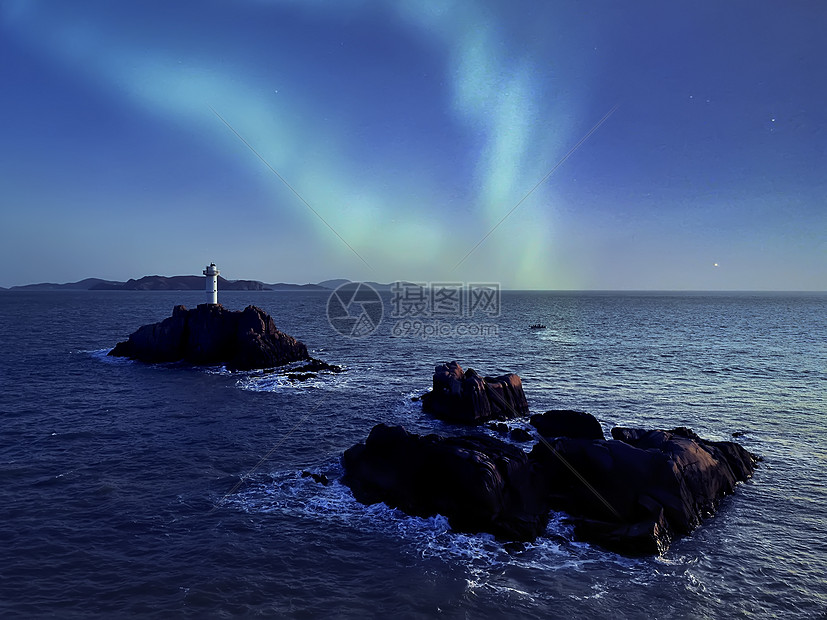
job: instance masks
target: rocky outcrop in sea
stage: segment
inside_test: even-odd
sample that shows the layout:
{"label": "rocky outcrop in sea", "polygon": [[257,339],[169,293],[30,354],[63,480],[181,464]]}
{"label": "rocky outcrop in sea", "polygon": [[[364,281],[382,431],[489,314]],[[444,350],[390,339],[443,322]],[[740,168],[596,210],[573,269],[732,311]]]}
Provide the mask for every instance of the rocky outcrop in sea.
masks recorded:
{"label": "rocky outcrop in sea", "polygon": [[[175,306],[171,316],[158,323],[142,326],[125,341],[118,343],[108,354],[112,356],[126,357],[150,363],[182,361],[197,365],[225,364],[229,370],[249,370],[275,367],[301,360],[313,361],[303,343],[277,329],[272,318],[260,308],[249,306],[242,311],[227,310],[218,304],[202,304],[190,310],[181,305]],[[317,363],[312,370],[321,368]]]}
{"label": "rocky outcrop in sea", "polygon": [[647,430],[616,427],[612,431],[613,439],[547,438],[534,446],[529,456],[539,475],[539,491],[552,509],[566,512],[578,538],[597,543],[612,550],[629,554],[657,554],[666,550],[672,540],[690,533],[706,519],[715,513],[721,500],[735,491],[736,484],[752,476],[758,458],[733,441],[715,442],[703,439],[689,429]]}
{"label": "rocky outcrop in sea", "polygon": [[[716,511],[722,499],[753,474],[758,458],[733,441],[707,441],[688,429],[650,430],[614,427],[611,439],[605,439],[600,423],[589,413],[557,409],[530,418],[540,437],[529,452],[496,438],[478,434],[452,437],[411,434],[400,426],[375,425],[365,442],[354,445],[343,454],[344,479],[358,501],[367,504],[382,502],[413,515],[427,517],[442,514],[457,531],[491,533],[505,540],[530,541],[543,534],[552,510],[567,513],[576,537],[624,554],[637,555],[663,553],[674,539],[688,534]],[[518,386],[522,400],[482,388],[476,374],[463,373],[455,361],[435,368],[433,398],[439,403],[441,418],[464,422],[480,420],[479,412],[510,410],[509,418],[515,419],[528,412],[527,402],[519,411],[509,403],[525,401],[519,378],[505,382],[510,386]],[[434,404],[423,399],[423,408],[433,408]],[[450,389],[437,391],[438,384]]]}
{"label": "rocky outcrop in sea", "polygon": [[525,541],[532,540],[542,533],[548,521],[548,507],[543,497],[536,492],[537,486],[527,454],[519,448],[495,438],[483,436],[463,437],[423,436],[407,432],[403,427],[380,424],[372,429],[365,443],[353,446],[344,453],[343,462],[346,474],[343,480],[352,490],[357,500],[366,504],[381,502],[415,516],[428,517],[440,514],[447,518],[453,529],[466,532],[488,532],[507,539]]}
{"label": "rocky outcrop in sea", "polygon": [[520,377],[514,373],[495,377],[482,377],[473,369],[463,370],[457,360],[436,366],[433,378],[433,389],[422,396],[423,410],[441,419],[454,423],[477,424],[494,419],[501,420],[528,413],[528,406]]}

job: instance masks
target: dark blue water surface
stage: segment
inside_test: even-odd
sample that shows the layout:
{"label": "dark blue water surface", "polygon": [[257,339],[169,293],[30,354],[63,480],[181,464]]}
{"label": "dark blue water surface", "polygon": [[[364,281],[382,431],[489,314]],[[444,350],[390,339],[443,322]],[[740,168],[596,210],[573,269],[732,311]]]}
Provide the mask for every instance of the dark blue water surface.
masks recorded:
{"label": "dark blue water surface", "polygon": [[[141,325],[168,317],[174,304],[197,305],[204,294],[183,292],[0,293],[0,614],[6,617],[139,616],[450,617],[628,617],[632,618],[823,617],[827,608],[827,344],[827,296],[821,294],[504,293],[496,335],[430,338],[392,337],[387,318],[373,335],[354,341],[335,334],[326,318],[326,293],[221,293],[222,304],[235,310],[252,302],[272,314],[279,328],[304,341],[317,357],[348,367],[346,372],[295,385],[275,373],[228,373],[224,369],[153,366],[105,357],[106,351]],[[453,534],[443,518],[415,519],[381,505],[362,507],[338,481],[326,487],[300,475],[304,469],[338,477],[342,451],[365,437],[376,422],[397,423],[417,431],[457,433],[462,430],[429,419],[410,398],[428,389],[434,364],[455,359],[488,375],[512,370],[521,375],[532,412],[572,407],[593,412],[607,429],[618,424],[666,429],[685,424],[710,439],[726,439],[739,430],[742,444],[765,458],[755,477],[724,502],[719,514],[659,558],[629,559],[574,541],[560,515],[552,519],[546,536],[513,556],[490,536]],[[271,450],[269,458],[235,491],[227,493]],[[527,325],[540,321],[549,329],[532,331]]]}

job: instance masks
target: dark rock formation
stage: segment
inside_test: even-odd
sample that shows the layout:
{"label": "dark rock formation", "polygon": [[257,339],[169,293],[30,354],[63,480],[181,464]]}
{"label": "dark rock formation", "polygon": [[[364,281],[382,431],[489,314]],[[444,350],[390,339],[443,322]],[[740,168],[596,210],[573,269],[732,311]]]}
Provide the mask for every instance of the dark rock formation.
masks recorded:
{"label": "dark rock formation", "polygon": [[499,434],[504,435],[508,434],[509,429],[508,425],[503,422],[490,422],[485,425],[486,427]]}
{"label": "dark rock formation", "polygon": [[568,410],[551,410],[541,414],[531,415],[530,422],[543,437],[564,437],[586,439],[605,439],[601,424],[590,414],[583,412]]}
{"label": "dark rock formation", "polygon": [[477,532],[483,531],[512,540],[532,540],[544,530],[548,517],[548,509],[542,497],[536,493],[536,485],[527,455],[518,448],[496,439],[482,436],[446,438],[436,435],[420,436],[406,432],[404,428],[379,424],[373,428],[366,442],[352,447],[345,452],[343,462],[346,473],[342,481],[351,488],[357,500],[366,504],[381,502],[410,514],[425,517],[440,514],[448,518],[451,527],[458,531]]}
{"label": "dark rock formation", "polygon": [[516,554],[524,552],[526,548],[524,543],[515,541],[511,541],[513,542],[508,542],[503,545],[505,551],[510,554]]}
{"label": "dark rock formation", "polygon": [[287,377],[291,381],[303,381],[316,378],[319,372],[325,371],[335,373],[344,372],[344,368],[340,366],[329,364],[321,360],[310,358],[308,363],[293,367],[280,373]]}
{"label": "dark rock formation", "polygon": [[327,371],[335,373],[343,372],[345,368],[335,365],[313,358],[309,358],[309,362],[291,369],[292,372],[315,373],[322,371]]}
{"label": "dark rock formation", "polygon": [[242,311],[229,311],[219,305],[203,304],[191,310],[179,305],[174,308],[172,316],[158,323],[143,326],[131,335],[128,340],[117,344],[109,355],[126,357],[150,363],[181,361],[199,365],[224,363],[230,370],[246,370],[279,366],[290,362],[310,359],[305,345],[292,337],[279,331],[270,316],[256,306],[249,306]]}
{"label": "dark rock formation", "polygon": [[716,509],[719,500],[752,475],[757,458],[734,442],[710,442],[681,427],[668,432],[617,428],[612,431],[616,440],[567,438],[544,439],[527,455],[516,447],[490,437],[461,437],[421,436],[381,424],[373,428],[365,444],[357,444],[344,453],[345,481],[358,500],[369,505],[380,501],[417,516],[444,515],[456,531],[487,532],[512,540],[532,540],[544,531],[550,508],[567,512],[574,525],[576,537],[622,553],[637,555],[662,553],[674,537],[688,534]]}
{"label": "dark rock formation", "polygon": [[524,429],[519,427],[511,429],[508,425],[502,422],[493,422],[486,424],[486,427],[501,435],[508,435],[512,441],[519,442],[529,441],[533,439],[531,433]]}
{"label": "dark rock formation", "polygon": [[701,517],[713,514],[720,498],[724,495],[732,493],[737,482],[746,480],[753,474],[758,457],[749,452],[737,443],[730,441],[711,441],[703,439],[687,427],[679,427],[669,431],[657,430],[649,431],[619,427],[615,427],[612,431],[613,438],[643,450],[657,450],[666,454],[675,462],[694,499],[694,507]]}
{"label": "dark rock formation", "polygon": [[674,537],[690,533],[704,518],[713,514],[721,497],[734,491],[735,483],[751,477],[757,458],[733,442],[710,442],[702,439],[687,429],[668,431],[650,431],[616,428],[611,432],[617,440],[588,440],[563,437],[539,444],[531,451],[530,458],[537,466],[544,488],[542,492],[553,508],[567,512],[572,516],[576,536],[619,552],[631,554],[651,554],[663,552]]}
{"label": "dark rock formation", "polygon": [[331,482],[325,474],[314,473],[306,470],[302,472],[302,478],[310,477],[316,482],[324,486],[328,486]]}
{"label": "dark rock formation", "polygon": [[510,430],[509,436],[512,441],[521,442],[531,441],[533,438],[530,432],[522,428],[514,428]]}
{"label": "dark rock formation", "polygon": [[464,372],[458,362],[454,361],[436,367],[433,377],[433,390],[422,396],[423,410],[449,422],[474,424],[493,419],[506,419],[528,413],[528,406],[519,375],[509,374],[498,377],[482,377],[471,368]]}
{"label": "dark rock formation", "polygon": [[316,373],[285,373],[285,375],[291,382],[304,381],[309,379],[313,379],[317,377]]}

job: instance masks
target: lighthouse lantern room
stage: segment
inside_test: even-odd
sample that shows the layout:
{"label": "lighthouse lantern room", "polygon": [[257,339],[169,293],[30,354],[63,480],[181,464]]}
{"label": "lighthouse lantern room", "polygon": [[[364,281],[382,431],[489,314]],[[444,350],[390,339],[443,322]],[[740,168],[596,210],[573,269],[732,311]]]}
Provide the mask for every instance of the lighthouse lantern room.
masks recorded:
{"label": "lighthouse lantern room", "polygon": [[209,264],[202,273],[206,276],[206,288],[207,304],[211,304],[218,305],[217,289],[217,278],[220,273],[214,262]]}

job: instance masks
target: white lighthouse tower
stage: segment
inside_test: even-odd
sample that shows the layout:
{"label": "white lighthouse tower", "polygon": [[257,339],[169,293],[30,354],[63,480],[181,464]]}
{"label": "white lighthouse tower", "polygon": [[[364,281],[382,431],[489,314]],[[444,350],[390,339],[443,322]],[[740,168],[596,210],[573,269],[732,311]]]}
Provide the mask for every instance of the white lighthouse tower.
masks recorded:
{"label": "white lighthouse tower", "polygon": [[209,264],[202,273],[206,276],[206,288],[207,304],[218,305],[217,288],[217,278],[220,273],[214,262]]}

